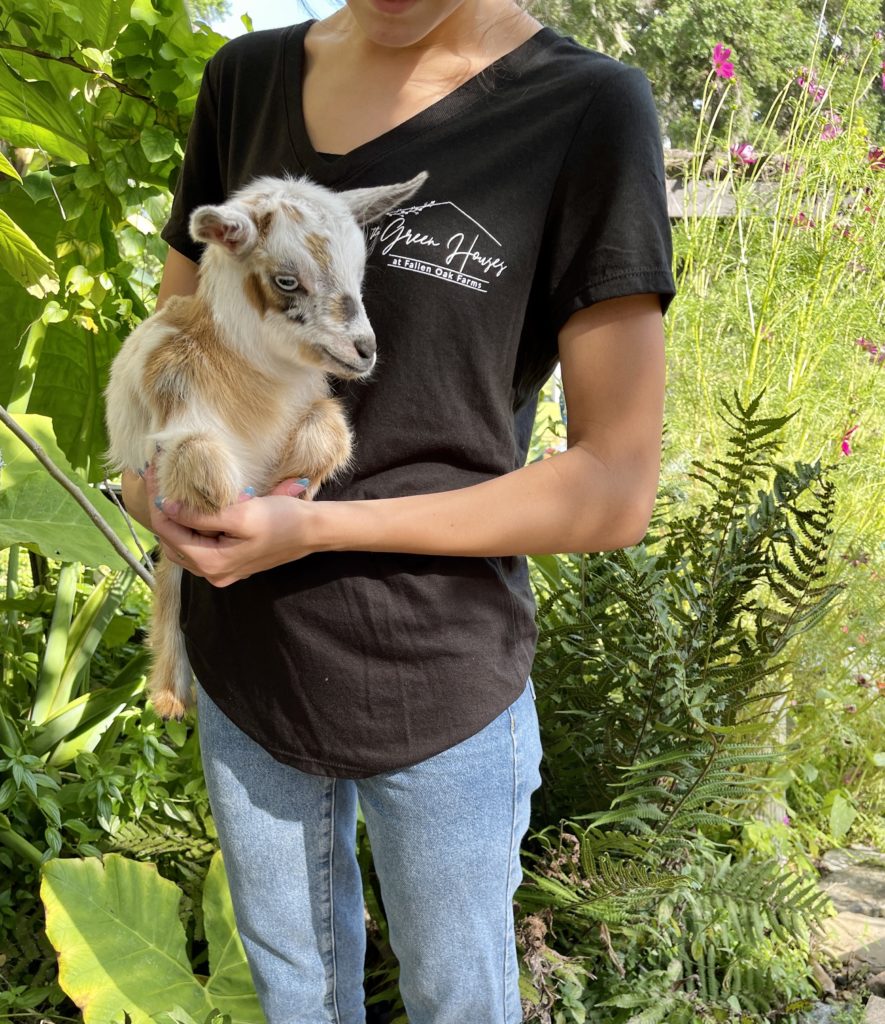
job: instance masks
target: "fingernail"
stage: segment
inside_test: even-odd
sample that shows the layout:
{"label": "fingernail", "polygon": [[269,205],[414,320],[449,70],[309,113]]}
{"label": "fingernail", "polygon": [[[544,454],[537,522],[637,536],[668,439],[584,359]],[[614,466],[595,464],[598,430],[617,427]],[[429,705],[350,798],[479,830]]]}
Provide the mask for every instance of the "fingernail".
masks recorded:
{"label": "fingernail", "polygon": [[300,478],[295,482],[307,488],[310,484],[310,480],[307,478]]}
{"label": "fingernail", "polygon": [[140,468],[136,470],[137,475],[141,478],[143,478],[145,473],[145,468]]}
{"label": "fingernail", "polygon": [[157,509],[162,510],[164,505],[165,498],[161,496],[157,496],[154,500],[154,504]]}
{"label": "fingernail", "polygon": [[254,497],[256,493],[254,487],[248,486],[243,489],[238,496],[238,502],[242,503],[243,502],[249,500]]}

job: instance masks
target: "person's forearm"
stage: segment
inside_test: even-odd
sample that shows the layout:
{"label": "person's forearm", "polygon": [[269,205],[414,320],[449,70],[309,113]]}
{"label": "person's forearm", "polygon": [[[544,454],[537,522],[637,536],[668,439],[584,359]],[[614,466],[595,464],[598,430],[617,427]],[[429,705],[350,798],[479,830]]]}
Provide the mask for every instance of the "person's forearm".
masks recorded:
{"label": "person's forearm", "polygon": [[656,493],[658,466],[620,464],[613,472],[588,450],[576,444],[566,452],[495,479],[455,491],[388,499],[315,503],[311,514],[309,546],[319,550],[364,550],[451,555],[488,556],[612,550],[640,542],[645,533]]}

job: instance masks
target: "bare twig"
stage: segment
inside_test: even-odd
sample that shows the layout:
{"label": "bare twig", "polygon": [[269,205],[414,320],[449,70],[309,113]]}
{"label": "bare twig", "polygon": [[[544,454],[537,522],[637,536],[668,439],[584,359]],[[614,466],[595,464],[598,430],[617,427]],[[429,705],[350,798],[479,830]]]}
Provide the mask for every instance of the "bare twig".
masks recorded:
{"label": "bare twig", "polygon": [[142,557],[143,562],[150,571],[153,567],[153,562],[150,555],[144,548],[134,526],[132,518],[117,494],[107,477],[105,477],[104,482],[106,493],[117,507],[123,517],[131,536],[139,551]]}
{"label": "bare twig", "polygon": [[116,552],[139,577],[150,587],[154,586],[153,576],[132,554],[120,540],[115,532],[79,488],[69,480],[47,455],[40,444],[17,424],[4,407],[0,404],[0,420],[34,455],[46,469],[50,476],[68,492],[86,513],[89,518],[108,541]]}

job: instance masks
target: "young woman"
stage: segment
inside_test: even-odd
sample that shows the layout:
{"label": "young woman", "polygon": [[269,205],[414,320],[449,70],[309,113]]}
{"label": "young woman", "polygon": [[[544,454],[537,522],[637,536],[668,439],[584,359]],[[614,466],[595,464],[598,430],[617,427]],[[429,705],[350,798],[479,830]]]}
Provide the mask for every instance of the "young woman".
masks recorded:
{"label": "young woman", "polygon": [[[291,483],[208,518],[153,505],[142,481],[126,478],[126,500],[185,569],[182,621],[196,675],[203,758],[239,927],[269,1024],[359,1024],[364,1021],[362,977],[365,944],[362,893],[353,848],[358,799],[366,820],[411,1024],[512,1024],[521,1018],[512,910],[531,792],[539,785],[540,749],[529,674],[536,636],[525,554],[614,549],[643,538],[657,489],[664,386],[662,315],[674,293],[658,119],[644,74],[547,30],[510,0],[351,0],[330,18],[231,41],[207,65],[166,239],[171,247],[159,299],[195,290],[199,250],[186,234],[189,211],[219,201],[258,174],[304,174],[336,190],[390,183],[430,172],[418,195],[371,230],[364,296],[378,341],[379,362],[371,381],[341,388],[357,438],[355,469],[310,502],[291,500],[300,489]],[[568,450],[524,466],[538,389],[559,361],[568,409]]]}

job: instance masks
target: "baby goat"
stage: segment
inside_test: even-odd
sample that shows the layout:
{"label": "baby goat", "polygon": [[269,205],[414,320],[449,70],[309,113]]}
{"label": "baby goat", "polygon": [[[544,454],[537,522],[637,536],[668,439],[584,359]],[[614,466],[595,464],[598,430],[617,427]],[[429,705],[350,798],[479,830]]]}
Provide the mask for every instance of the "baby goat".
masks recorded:
{"label": "baby goat", "polygon": [[[422,174],[405,183],[336,193],[303,179],[259,178],[220,206],[203,206],[193,211],[189,227],[193,240],[206,243],[194,296],[173,298],[132,332],[114,361],[106,394],[110,460],[115,469],[137,471],[154,460],[159,494],[192,509],[211,513],[233,504],[248,485],[262,496],[287,477],[310,478],[306,497],[312,497],[323,482],[349,463],[352,435],[339,401],[331,396],[326,375],[355,379],[369,374],[375,362],[375,340],[360,295],[365,262],[365,242],[361,227],[378,219],[416,192],[427,176]],[[148,690],[155,709],[163,718],[182,716],[191,703],[191,671],[179,625],[181,567],[162,559],[158,565],[151,635],[154,659]]]}

